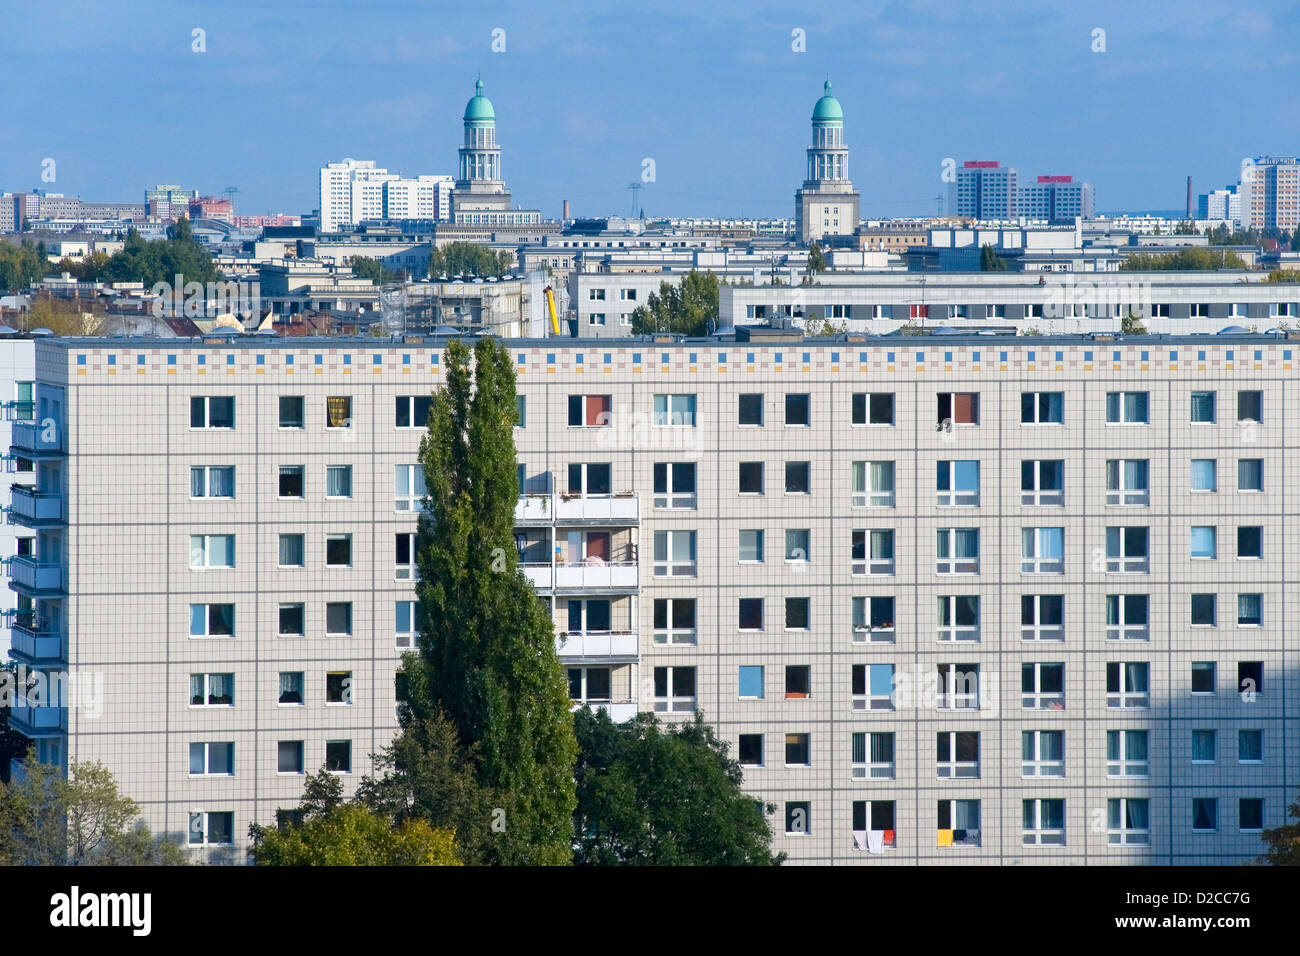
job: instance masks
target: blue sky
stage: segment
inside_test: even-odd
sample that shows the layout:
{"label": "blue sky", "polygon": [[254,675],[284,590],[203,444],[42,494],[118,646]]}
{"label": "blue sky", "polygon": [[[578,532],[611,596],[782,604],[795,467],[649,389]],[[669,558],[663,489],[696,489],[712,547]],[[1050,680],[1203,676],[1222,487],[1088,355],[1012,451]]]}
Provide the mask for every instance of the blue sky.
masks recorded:
{"label": "blue sky", "polygon": [[[401,173],[454,173],[462,110],[479,71],[496,108],[505,175],[517,203],[555,218],[567,197],[575,215],[625,214],[645,157],[655,159],[656,180],[640,192],[649,215],[790,215],[803,172],[810,113],[828,73],[845,110],[851,177],[861,193],[864,216],[933,213],[944,159],[999,159],[1027,175],[1072,174],[1095,183],[1100,209],[1182,208],[1187,174],[1198,192],[1233,181],[1243,155],[1300,153],[1300,5],[1292,3],[1171,2],[851,2],[801,7],[742,3],[463,3],[264,0],[7,3],[0,67],[0,191],[40,186],[92,199],[141,199],[146,184],[174,181],[212,194],[234,184],[239,212],[307,211],[317,206],[318,167],[346,156],[370,159]],[[39,181],[44,158],[56,160],[56,182]],[[194,28],[205,29],[207,53],[191,52]],[[505,53],[490,50],[495,28],[505,30]],[[1092,52],[1094,29],[1105,30],[1105,52]],[[792,51],[794,29],[805,31],[806,52]]]}

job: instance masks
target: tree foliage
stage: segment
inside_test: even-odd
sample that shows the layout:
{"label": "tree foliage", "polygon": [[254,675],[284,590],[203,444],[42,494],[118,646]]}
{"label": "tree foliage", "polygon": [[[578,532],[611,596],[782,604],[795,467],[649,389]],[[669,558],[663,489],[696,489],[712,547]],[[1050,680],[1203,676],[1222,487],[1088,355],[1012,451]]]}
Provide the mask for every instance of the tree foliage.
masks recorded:
{"label": "tree foliage", "polygon": [[486,337],[475,344],[471,374],[469,349],[454,339],[444,354],[445,387],[436,393],[420,452],[432,515],[420,514],[417,562],[420,578],[417,590],[426,623],[420,634],[420,658],[409,657],[409,693],[404,726],[427,721],[441,710],[456,729],[459,742],[473,762],[477,784],[494,795],[504,813],[504,832],[494,832],[486,854],[488,862],[512,864],[558,864],[571,862],[572,816],[575,798],[572,773],[576,755],[566,678],[555,652],[552,617],[519,568],[514,539],[514,512],[518,491],[513,429],[516,420],[515,371],[507,348]]}
{"label": "tree foliage", "polygon": [[53,271],[48,261],[46,250],[43,242],[33,242],[29,239],[25,239],[18,245],[0,240],[0,292],[19,292]]}
{"label": "tree foliage", "polygon": [[1289,805],[1287,815],[1298,822],[1283,824],[1278,827],[1264,830],[1260,837],[1268,847],[1267,852],[1256,861],[1260,863],[1278,866],[1300,866],[1300,798]]}
{"label": "tree foliage", "polygon": [[120,793],[111,772],[101,763],[73,763],[66,780],[58,768],[26,758],[20,780],[0,789],[0,864],[33,865],[176,865],[188,862],[184,850],[164,838],[154,838],[139,816],[137,803]]}
{"label": "tree foliage", "polygon": [[493,250],[476,243],[457,241],[440,248],[435,248],[430,257],[429,266],[429,276],[436,279],[441,276],[455,277],[461,275],[481,277],[499,277],[510,271],[514,264],[514,254],[505,250]]}
{"label": "tree foliage", "polygon": [[1268,274],[1264,281],[1268,283],[1300,283],[1300,270],[1292,269],[1274,269]]}
{"label": "tree foliage", "polygon": [[811,275],[815,275],[826,271],[827,266],[825,257],[819,244],[815,240],[810,247],[807,262],[807,272]]}
{"label": "tree foliage", "polygon": [[1121,320],[1121,333],[1125,335],[1144,335],[1148,333],[1148,330],[1142,322],[1140,317],[1132,312],[1128,312]]}
{"label": "tree foliage", "polygon": [[980,270],[985,271],[1004,272],[1009,270],[1005,259],[997,253],[990,244],[986,244],[981,247],[980,266]]}
{"label": "tree foliage", "polygon": [[1120,271],[1163,271],[1235,269],[1247,269],[1246,263],[1236,254],[1227,250],[1214,250],[1198,247],[1194,247],[1169,253],[1136,253],[1127,257],[1120,266]]}
{"label": "tree foliage", "polygon": [[717,321],[719,313],[719,278],[712,272],[703,273],[691,269],[677,286],[661,281],[659,292],[650,294],[645,304],[634,310],[631,315],[633,334],[674,333],[690,336],[701,336],[707,334],[709,321]]}
{"label": "tree foliage", "polygon": [[177,274],[182,277],[182,284],[190,282],[208,283],[216,281],[219,275],[211,257],[193,236],[188,218],[183,218],[167,228],[167,239],[146,242],[134,228],[128,231],[122,250],[111,257],[101,270],[98,278],[106,282],[142,282],[147,288],[159,283],[175,284]]}
{"label": "tree foliage", "polygon": [[627,724],[615,726],[606,713],[580,710],[574,716],[580,748],[577,768],[578,802],[574,823],[576,836],[575,863],[591,865],[778,865],[784,857],[771,854],[771,832],[765,814],[775,811],[741,791],[742,769],[727,753],[727,747],[697,713],[695,721],[661,726],[653,714],[642,713]]}
{"label": "tree foliage", "polygon": [[353,273],[356,277],[369,279],[376,285],[381,285],[401,281],[407,278],[408,274],[405,269],[394,271],[389,269],[381,262],[375,258],[363,256],[353,256],[349,261]]}

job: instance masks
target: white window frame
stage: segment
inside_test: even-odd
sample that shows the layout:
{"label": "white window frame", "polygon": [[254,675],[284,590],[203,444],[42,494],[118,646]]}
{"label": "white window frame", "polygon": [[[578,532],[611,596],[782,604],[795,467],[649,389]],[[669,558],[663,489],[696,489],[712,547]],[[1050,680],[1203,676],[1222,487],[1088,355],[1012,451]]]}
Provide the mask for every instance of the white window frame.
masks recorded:
{"label": "white window frame", "polygon": [[[1065,502],[1064,479],[1064,461],[1060,459],[1032,459],[1022,461],[1022,475],[1021,504],[1025,506],[1064,507]],[[1061,487],[1057,489],[1043,489],[1043,468],[1045,464],[1061,464]],[[1032,486],[1029,490],[1023,487],[1024,463],[1029,463],[1032,467]]]}
{"label": "white window frame", "polygon": [[872,627],[870,623],[872,599],[878,598],[894,601],[896,617],[897,609],[896,599],[891,595],[860,595],[852,597],[853,617],[853,640],[857,643],[867,642],[894,643],[896,633],[896,621],[891,621],[889,626]]}
{"label": "white window frame", "polygon": [[[665,491],[654,491],[653,507],[657,509],[680,510],[696,510],[698,506],[698,490],[699,470],[696,462],[655,462],[655,469],[662,465],[665,473]],[[680,468],[690,468],[694,476],[693,489],[690,493],[673,491],[675,472]]]}
{"label": "white window frame", "polygon": [[[234,500],[236,496],[236,465],[205,465],[203,466],[191,466],[190,500],[206,500],[210,499],[227,500]],[[227,495],[213,494],[212,489],[212,471],[228,471],[230,475],[230,483],[231,493]],[[195,472],[202,472],[204,493],[196,497],[193,493]]]}
{"label": "white window frame", "polygon": [[[853,668],[863,667],[864,693],[851,695],[851,709],[855,711],[895,711],[895,687],[897,676],[897,671],[895,665],[891,663],[869,663],[852,665]],[[872,693],[871,689],[872,683],[871,679],[873,667],[889,667],[891,691],[886,695]]]}
{"label": "white window frame", "polygon": [[[219,741],[191,741],[189,745],[190,777],[233,777],[235,773],[235,742]],[[211,770],[212,762],[212,751],[213,747],[229,747],[229,764],[230,770],[226,772],[218,772]],[[193,769],[194,751],[195,746],[202,747],[204,770],[196,773]]]}
{"label": "white window frame", "polygon": [[[235,707],[234,672],[202,672],[198,674],[190,674],[190,687],[187,691],[188,698],[191,702],[188,707],[195,708],[217,707],[230,708]],[[211,703],[209,699],[212,695],[211,680],[213,676],[225,678],[229,676],[231,686],[230,703]],[[203,678],[203,691],[202,696],[205,702],[198,704],[192,703],[192,691],[193,679],[196,675]]]}
{"label": "white window frame", "polygon": [[[897,473],[896,462],[892,460],[875,460],[871,461],[853,461],[851,469],[852,495],[851,503],[853,507],[890,508],[895,507],[896,501]],[[878,467],[884,472],[888,473],[888,488],[880,491],[870,490],[872,474]]]}
{"label": "white window frame", "polygon": [[[936,598],[936,628],[937,640],[942,643],[949,642],[978,643],[981,639],[981,604],[979,595],[941,595]],[[964,598],[973,599],[975,610],[975,623],[971,625],[956,624],[956,610],[959,600]],[[945,617],[951,623],[943,624]]]}
{"label": "white window frame", "polygon": [[[1146,728],[1116,728],[1106,730],[1107,777],[1116,778],[1144,778],[1150,776],[1150,734]],[[1142,734],[1145,738],[1146,756],[1138,759],[1130,754],[1132,748],[1130,734]],[[1115,757],[1110,757],[1112,740],[1116,741]]]}
{"label": "white window frame", "polygon": [[[1146,391],[1122,391],[1106,392],[1106,424],[1112,426],[1133,426],[1150,424],[1150,393]],[[1131,420],[1127,417],[1126,398],[1130,395],[1143,395],[1145,418],[1135,418]],[[1112,395],[1117,396],[1116,403],[1116,418],[1112,419],[1110,406]]]}
{"label": "white window frame", "polygon": [[[231,639],[236,636],[235,617],[235,602],[207,602],[189,604],[190,612],[190,631],[189,635],[191,639],[212,639],[216,640]],[[212,614],[211,607],[230,606],[232,610],[231,634],[212,634],[211,629]],[[195,635],[193,628],[194,609],[199,607],[203,608],[204,631]]]}
{"label": "white window frame", "polygon": [[[1150,574],[1150,560],[1151,540],[1150,527],[1137,525],[1106,526],[1106,574]],[[1127,530],[1141,528],[1146,531],[1146,553],[1136,555],[1126,553],[1128,545]],[[1117,553],[1112,554],[1111,546],[1112,536],[1118,543]]]}
{"label": "white window frame", "polygon": [[[235,833],[233,811],[214,811],[192,810],[189,815],[189,825],[188,846],[233,846]],[[231,817],[230,837],[230,841],[220,842],[207,839],[211,832],[210,818],[218,814]],[[195,839],[196,834],[200,839]]]}
{"label": "white window frame", "polygon": [[[427,494],[427,486],[423,492],[415,493],[417,487],[425,486],[425,476],[423,464],[399,464],[394,466],[394,513],[416,513],[421,510],[423,500]],[[408,494],[400,494],[399,489],[404,473]]]}
{"label": "white window frame", "polygon": [[[851,560],[851,574],[861,576],[891,576],[895,574],[897,557],[897,535],[895,529],[885,528],[871,528],[867,529],[852,529],[852,536],[862,535],[864,558]],[[873,532],[888,533],[891,537],[893,554],[888,558],[871,558],[871,550]]]}
{"label": "white window frame", "polygon": [[[675,666],[669,665],[664,668],[667,672],[666,679],[667,696],[663,697],[653,696],[653,707],[655,713],[687,713],[696,711],[696,703],[699,689],[698,684],[698,669],[694,666]],[[675,676],[678,671],[692,671],[695,683],[695,693],[689,696],[676,694],[676,687]],[[652,683],[652,694],[654,689]]]}
{"label": "white window frame", "polygon": [[[1038,526],[1030,528],[1021,528],[1022,549],[1021,574],[1064,574],[1064,528],[1057,526]],[[1061,541],[1061,556],[1056,558],[1044,555],[1045,532],[1059,532]],[[1024,531],[1032,531],[1031,554],[1024,554]]]}
{"label": "white window frame", "polygon": [[[851,774],[853,779],[894,779],[896,774],[897,741],[895,732],[864,732],[852,732],[850,753],[851,759]],[[890,738],[890,750],[895,759],[887,761],[873,761],[871,757],[875,736]],[[854,757],[860,741],[865,759],[860,761]]]}
{"label": "white window frame", "polygon": [[[1108,846],[1151,846],[1150,813],[1150,801],[1145,798],[1133,798],[1122,797],[1108,799],[1107,804],[1108,826]],[[1126,825],[1127,817],[1127,805],[1130,800],[1143,804],[1146,808],[1147,828],[1131,828]],[[1111,821],[1119,820],[1118,826]]]}
{"label": "white window frame", "polygon": [[[978,575],[980,571],[980,558],[979,554],[980,538],[979,528],[937,528],[936,533],[936,563],[935,574],[940,575]],[[977,547],[975,556],[958,556],[954,554],[955,544],[958,539],[958,532],[974,532],[974,539]]]}
{"label": "white window frame", "polygon": [[[190,569],[203,571],[218,570],[232,570],[236,567],[235,548],[235,534],[229,534],[219,535],[205,534],[192,535],[190,537]],[[229,539],[230,564],[226,565],[209,564],[210,549],[210,541],[215,538],[225,538]],[[202,563],[195,564],[196,557],[201,558]]]}
{"label": "white window frame", "polygon": [[[1052,661],[1026,661],[1021,664],[1022,687],[1021,694],[1021,708],[1027,710],[1065,710],[1065,689],[1064,662]],[[1061,668],[1062,682],[1062,691],[1043,691],[1043,669],[1047,667]],[[1023,690],[1023,676],[1025,667],[1032,667],[1034,690],[1027,691]]]}
{"label": "white window frame", "polygon": [[[1065,774],[1064,730],[1022,730],[1021,767],[1021,777],[1026,778],[1063,778]],[[1048,758],[1044,756],[1046,735],[1054,735],[1059,738],[1061,756],[1057,758]],[[1030,757],[1025,756],[1026,743],[1030,752]]]}
{"label": "white window frame", "polygon": [[[1060,427],[1064,426],[1064,392],[1050,391],[1022,392],[1022,400],[1020,424],[1024,426],[1041,427],[1041,426]],[[1053,421],[1049,419],[1041,419],[1040,396],[1050,396],[1057,395],[1061,396],[1061,421]],[[1034,419],[1029,421],[1024,420],[1024,396],[1032,396],[1033,409]]]}
{"label": "white window frame", "polygon": [[[652,619],[652,640],[657,645],[669,646],[676,645],[695,645],[698,640],[698,620],[699,606],[695,598],[666,597],[653,599],[665,601],[665,627],[661,628],[653,624],[654,604],[651,605]],[[688,628],[676,628],[672,626],[674,606],[677,601],[694,603],[695,626]]]}
{"label": "white window frame", "polygon": [[[1148,709],[1150,705],[1150,665],[1148,661],[1106,661],[1108,673],[1111,664],[1118,665],[1118,691],[1107,690],[1107,708],[1126,710]],[[1129,687],[1128,664],[1142,664],[1146,669],[1146,690],[1140,690]],[[1109,677],[1107,672],[1107,685],[1109,688]]]}
{"label": "white window frame", "polygon": [[[1065,799],[1058,797],[1050,798],[1024,798],[1022,802],[1022,846],[1066,846],[1065,811]],[[1059,804],[1062,823],[1060,827],[1044,827],[1046,803],[1054,804]],[[1031,826],[1026,827],[1024,818],[1025,810],[1030,810]]]}
{"label": "white window frame", "polygon": [[[653,573],[654,577],[696,577],[698,572],[697,534],[695,530],[685,529],[654,531]],[[686,536],[691,556],[689,560],[680,561],[673,558],[677,536]],[[664,541],[663,560],[658,557],[660,540]]]}
{"label": "white window frame", "polygon": [[[980,507],[980,459],[963,459],[961,460],[941,460],[936,463],[936,505],[940,507]],[[975,471],[975,484],[973,489],[956,487],[956,473],[958,464],[963,465],[973,464]],[[939,489],[939,475],[944,466],[947,466],[949,488]]]}
{"label": "white window frame", "polygon": [[[941,779],[978,779],[980,775],[980,760],[978,755],[980,750],[979,731],[941,731],[936,734],[936,776]],[[956,759],[957,747],[957,738],[959,733],[967,733],[974,734],[977,757],[972,761],[961,761]],[[943,760],[938,757],[939,740],[946,742],[949,759]]]}
{"label": "white window frame", "polygon": [[[656,393],[653,397],[653,411],[652,424],[656,427],[696,427],[698,423],[697,411],[698,403],[696,393]],[[686,410],[682,411],[674,408],[681,400],[685,400]],[[664,408],[660,410],[661,398]]]}
{"label": "white window frame", "polygon": [[[936,665],[939,678],[936,687],[936,710],[980,710],[980,664],[940,663]],[[966,687],[970,687],[969,680],[973,674],[974,690],[967,689],[959,691],[955,689],[958,678],[958,668],[964,668],[968,674]]]}
{"label": "white window frame", "polygon": [[[1107,630],[1106,639],[1110,641],[1123,641],[1146,642],[1150,640],[1150,595],[1121,593],[1107,596]],[[1147,622],[1141,625],[1124,623],[1129,598],[1145,597],[1147,608]],[[1116,624],[1109,623],[1110,611],[1113,598],[1116,611]]]}
{"label": "white window frame", "polygon": [[[1150,506],[1150,459],[1108,459],[1106,463],[1107,479],[1106,505],[1111,506]],[[1128,487],[1128,463],[1140,463],[1145,466],[1146,487]]]}

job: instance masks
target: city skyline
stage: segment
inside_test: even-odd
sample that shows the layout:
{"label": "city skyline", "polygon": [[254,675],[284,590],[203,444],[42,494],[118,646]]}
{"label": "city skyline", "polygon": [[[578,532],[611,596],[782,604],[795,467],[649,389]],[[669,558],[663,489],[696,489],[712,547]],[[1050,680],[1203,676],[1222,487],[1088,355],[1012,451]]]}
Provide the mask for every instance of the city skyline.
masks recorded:
{"label": "city skyline", "polygon": [[[590,8],[560,23],[516,5],[454,20],[398,1],[353,12],[334,4],[173,11],[156,5],[151,15],[79,7],[56,23],[40,10],[23,10],[19,31],[35,39],[5,57],[15,76],[31,75],[42,61],[57,60],[73,96],[50,119],[35,121],[50,99],[36,84],[16,84],[0,115],[0,133],[13,147],[0,156],[0,183],[14,191],[36,187],[96,199],[130,199],[150,182],[184,182],[213,195],[234,184],[239,214],[311,211],[321,164],[347,156],[371,158],[406,175],[454,174],[461,108],[479,74],[498,110],[505,171],[517,203],[558,219],[565,198],[579,217],[627,213],[630,184],[653,159],[654,177],[639,191],[638,204],[651,216],[787,217],[802,174],[809,110],[828,75],[842,104],[863,217],[931,215],[946,188],[942,160],[997,159],[1029,176],[1063,174],[1097,184],[1100,211],[1182,208],[1189,173],[1197,194],[1231,183],[1244,155],[1291,153],[1300,110],[1285,98],[1243,97],[1238,83],[1192,84],[1211,56],[1259,92],[1293,77],[1300,56],[1284,47],[1298,13],[1275,4],[1245,12],[1212,2],[1183,8],[1179,24],[1161,24],[1161,14],[1109,4],[1086,11],[1015,6],[977,15],[935,6],[877,4],[820,17],[768,9],[751,16],[737,5],[703,12],[671,5],[621,12],[617,22]],[[1204,116],[1232,115],[1232,135],[1203,146]],[[120,136],[121,106],[149,135]],[[120,37],[112,70],[102,70],[105,37]],[[197,105],[220,118],[213,122],[185,119]],[[1132,109],[1134,95],[1159,106],[1159,112]],[[54,181],[42,181],[45,160],[54,159]],[[93,82],[79,71],[93,62]],[[753,163],[755,148],[772,153]]]}

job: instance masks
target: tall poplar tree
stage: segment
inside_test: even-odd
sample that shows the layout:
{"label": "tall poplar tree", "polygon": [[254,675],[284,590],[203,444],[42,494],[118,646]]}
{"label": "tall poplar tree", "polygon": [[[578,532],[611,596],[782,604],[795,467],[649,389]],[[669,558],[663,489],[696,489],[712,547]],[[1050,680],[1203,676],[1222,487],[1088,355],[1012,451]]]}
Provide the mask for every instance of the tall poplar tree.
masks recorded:
{"label": "tall poplar tree", "polygon": [[516,424],[515,373],[507,348],[486,337],[475,344],[471,371],[469,348],[454,339],[443,354],[446,386],[436,393],[421,450],[431,513],[420,516],[417,593],[425,613],[418,660],[410,659],[407,720],[424,722],[440,711],[456,726],[462,746],[471,755],[478,782],[496,800],[486,855],[490,862],[506,864],[566,864],[571,863],[577,750],[565,676],[554,648],[554,626],[549,612],[519,568],[513,533],[518,487],[512,428]]}

